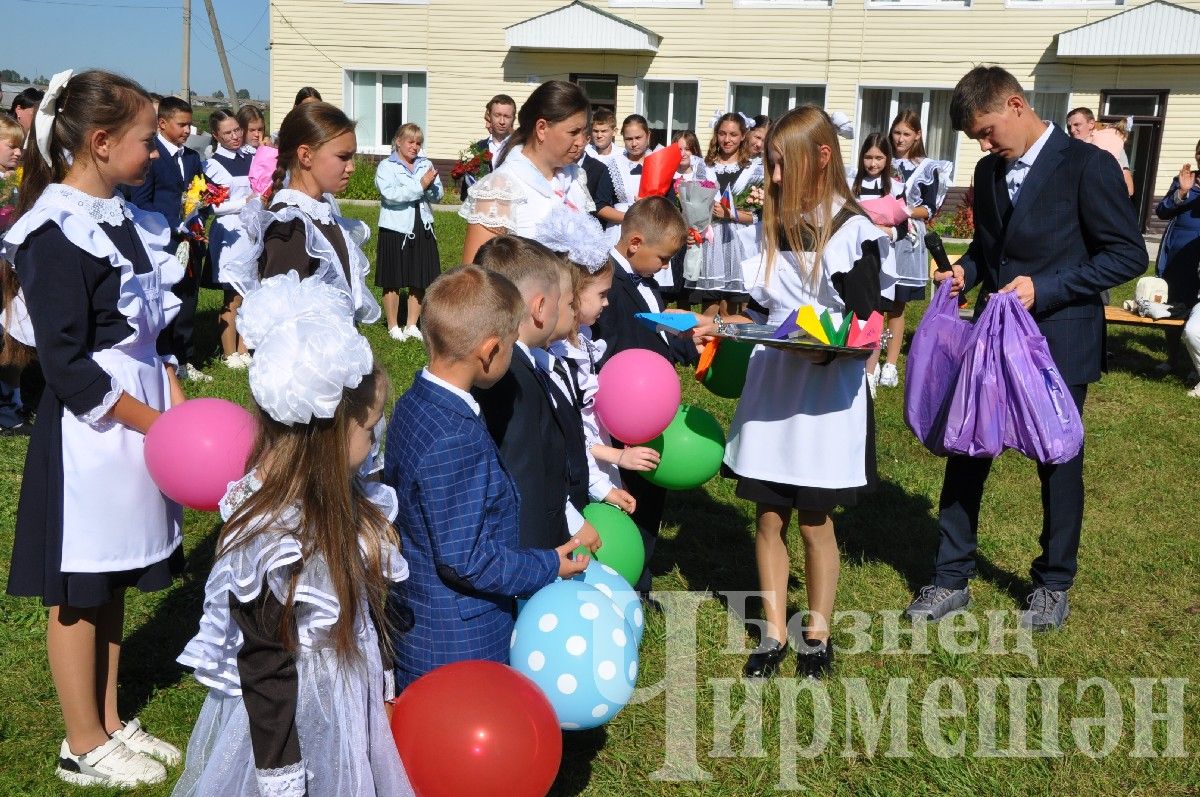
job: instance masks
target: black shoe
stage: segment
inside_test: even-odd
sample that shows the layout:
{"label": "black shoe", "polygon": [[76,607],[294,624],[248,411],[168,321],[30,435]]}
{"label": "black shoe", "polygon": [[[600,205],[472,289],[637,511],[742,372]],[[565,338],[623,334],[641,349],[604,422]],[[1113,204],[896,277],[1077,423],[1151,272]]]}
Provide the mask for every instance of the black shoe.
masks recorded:
{"label": "black shoe", "polygon": [[0,428],[0,436],[7,437],[26,436],[30,436],[33,430],[33,424],[28,421],[22,421],[15,425],[10,427]]}
{"label": "black shoe", "polygon": [[823,645],[814,645],[804,638],[797,646],[797,676],[805,678],[820,679],[830,675],[833,669],[833,648],[831,640],[826,640]]}
{"label": "black shoe", "polygon": [[787,652],[787,645],[771,638],[767,638],[749,657],[743,669],[743,678],[762,678],[771,677],[777,674],[781,663]]}

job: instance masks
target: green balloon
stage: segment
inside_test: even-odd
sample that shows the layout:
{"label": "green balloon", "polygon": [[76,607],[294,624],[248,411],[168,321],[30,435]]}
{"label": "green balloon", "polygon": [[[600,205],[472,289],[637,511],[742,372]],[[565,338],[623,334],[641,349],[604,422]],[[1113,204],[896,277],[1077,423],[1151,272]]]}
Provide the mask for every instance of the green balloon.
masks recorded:
{"label": "green balloon", "polygon": [[681,406],[672,422],[661,435],[645,444],[660,453],[661,459],[657,469],[640,474],[645,478],[660,487],[672,490],[687,490],[699,487],[718,473],[722,462],[725,444],[725,435],[718,421],[706,411],[698,407],[686,404]]}
{"label": "green balloon", "polygon": [[702,384],[717,396],[733,399],[739,398],[744,388],[749,361],[754,345],[741,341],[730,339],[722,339],[711,364],[704,376]]}
{"label": "green balloon", "polygon": [[597,531],[601,539],[602,545],[593,556],[602,563],[611,567],[631,584],[636,584],[641,576],[645,562],[645,551],[640,532],[631,517],[618,508],[607,503],[590,503],[583,510],[582,515]]}

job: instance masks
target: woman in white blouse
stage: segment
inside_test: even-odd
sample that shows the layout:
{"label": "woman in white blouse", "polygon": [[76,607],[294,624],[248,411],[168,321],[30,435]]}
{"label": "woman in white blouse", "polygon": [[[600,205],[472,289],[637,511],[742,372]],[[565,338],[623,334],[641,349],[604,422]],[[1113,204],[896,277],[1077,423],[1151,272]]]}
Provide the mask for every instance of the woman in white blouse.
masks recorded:
{"label": "woman in white blouse", "polygon": [[575,212],[588,213],[595,209],[586,185],[586,175],[577,164],[586,142],[588,99],[577,85],[563,81],[549,81],[539,85],[522,106],[518,114],[518,127],[499,156],[496,169],[471,187],[459,213],[468,223],[463,256],[464,262],[471,262],[480,246],[496,236],[508,233],[531,237],[537,225],[555,206],[564,205]]}

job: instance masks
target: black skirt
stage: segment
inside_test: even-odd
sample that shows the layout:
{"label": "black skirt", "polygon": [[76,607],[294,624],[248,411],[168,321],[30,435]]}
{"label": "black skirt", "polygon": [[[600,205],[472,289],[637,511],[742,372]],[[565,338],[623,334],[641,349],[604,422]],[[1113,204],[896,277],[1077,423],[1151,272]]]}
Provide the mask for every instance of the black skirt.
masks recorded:
{"label": "black skirt", "polygon": [[386,290],[412,289],[423,290],[439,276],[441,269],[436,239],[431,229],[425,229],[417,219],[413,236],[383,227],[379,228],[375,285]]}
{"label": "black skirt", "polygon": [[722,463],[722,476],[737,479],[735,496],[759,504],[829,514],[838,506],[846,507],[857,505],[860,496],[872,493],[878,488],[873,400],[868,396],[868,406],[864,469],[867,484],[858,487],[836,488],[824,488],[780,483],[741,476]]}
{"label": "black skirt", "polygon": [[895,285],[895,297],[894,301],[902,303],[925,300],[927,297],[927,285],[915,286]]}

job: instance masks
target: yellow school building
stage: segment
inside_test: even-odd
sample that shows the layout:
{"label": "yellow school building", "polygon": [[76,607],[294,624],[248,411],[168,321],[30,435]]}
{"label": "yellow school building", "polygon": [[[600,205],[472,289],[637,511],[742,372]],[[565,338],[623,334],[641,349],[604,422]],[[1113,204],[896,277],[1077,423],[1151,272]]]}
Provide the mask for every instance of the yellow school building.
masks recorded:
{"label": "yellow school building", "polygon": [[427,154],[446,167],[469,142],[483,138],[482,106],[494,93],[508,93],[520,103],[537,84],[548,79],[573,80],[585,88],[594,105],[611,108],[619,118],[634,112],[647,116],[657,138],[668,139],[675,130],[694,129],[706,147],[712,116],[721,109],[774,116],[809,101],[852,117],[856,137],[843,143],[844,158],[852,165],[861,135],[885,129],[899,108],[912,107],[921,113],[929,155],[955,163],[954,186],[965,189],[981,152],[975,142],[951,131],[947,105],[956,80],[976,63],[1001,64],[1022,81],[1037,112],[1061,126],[1070,107],[1088,106],[1103,120],[1134,117],[1128,146],[1141,218],[1153,221],[1153,207],[1183,163],[1192,161],[1200,131],[1200,0],[723,0],[637,0],[466,2],[451,0],[273,0],[270,4],[271,108],[277,114],[289,107],[298,88],[309,84],[358,120],[361,152],[386,155],[391,134],[403,122],[416,122],[425,129]]}

